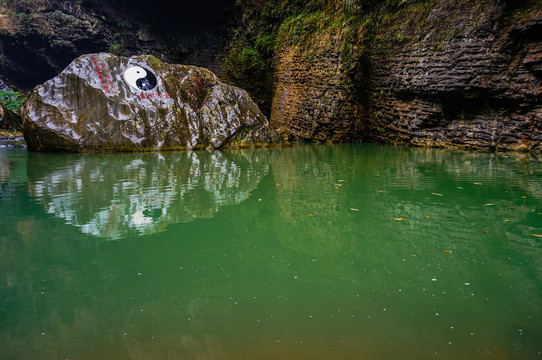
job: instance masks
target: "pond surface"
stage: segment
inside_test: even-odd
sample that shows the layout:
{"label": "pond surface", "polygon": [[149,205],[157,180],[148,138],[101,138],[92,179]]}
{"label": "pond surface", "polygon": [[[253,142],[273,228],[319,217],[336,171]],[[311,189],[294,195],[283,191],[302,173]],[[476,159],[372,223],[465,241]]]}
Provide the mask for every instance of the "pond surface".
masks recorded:
{"label": "pond surface", "polygon": [[540,155],[452,151],[359,144],[342,145],[301,145],[285,149],[263,149],[238,151],[116,154],[39,154],[7,149],[0,153],[0,359],[542,359],[542,159]]}

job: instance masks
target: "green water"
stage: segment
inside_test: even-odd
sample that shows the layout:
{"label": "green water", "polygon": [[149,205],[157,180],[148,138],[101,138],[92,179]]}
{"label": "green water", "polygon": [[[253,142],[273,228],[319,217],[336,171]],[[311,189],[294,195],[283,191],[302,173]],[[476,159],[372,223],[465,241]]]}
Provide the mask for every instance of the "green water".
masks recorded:
{"label": "green water", "polygon": [[80,155],[28,153],[19,149],[0,151],[0,359],[542,359],[542,156],[512,153],[497,154],[367,145],[307,145],[290,148],[218,152]]}

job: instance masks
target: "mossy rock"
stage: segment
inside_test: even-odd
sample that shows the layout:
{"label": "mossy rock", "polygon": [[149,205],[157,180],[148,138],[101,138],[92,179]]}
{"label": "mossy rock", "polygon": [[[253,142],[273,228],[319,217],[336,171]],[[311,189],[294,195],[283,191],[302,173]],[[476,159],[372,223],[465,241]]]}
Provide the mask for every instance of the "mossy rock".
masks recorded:
{"label": "mossy rock", "polygon": [[21,108],[24,135],[30,151],[144,151],[262,146],[282,144],[281,138],[269,128],[268,120],[244,90],[223,83],[209,70],[193,66],[167,64],[152,56],[124,57],[105,53],[84,55],[76,59],[58,76],[35,88]]}

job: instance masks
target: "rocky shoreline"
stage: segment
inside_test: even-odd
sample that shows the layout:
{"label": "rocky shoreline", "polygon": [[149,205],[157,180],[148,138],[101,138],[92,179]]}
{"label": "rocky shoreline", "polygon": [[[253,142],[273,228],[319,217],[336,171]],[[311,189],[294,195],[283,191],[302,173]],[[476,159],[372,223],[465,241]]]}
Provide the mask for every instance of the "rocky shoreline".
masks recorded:
{"label": "rocky shoreline", "polygon": [[26,143],[22,132],[17,132],[4,130],[0,130],[0,149],[21,148],[26,148]]}

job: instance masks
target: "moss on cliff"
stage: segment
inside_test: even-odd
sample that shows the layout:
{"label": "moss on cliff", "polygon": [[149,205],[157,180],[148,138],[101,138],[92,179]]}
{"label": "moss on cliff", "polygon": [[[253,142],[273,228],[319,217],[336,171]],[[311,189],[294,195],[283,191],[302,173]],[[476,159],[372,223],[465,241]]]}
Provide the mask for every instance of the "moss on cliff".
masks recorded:
{"label": "moss on cliff", "polygon": [[222,61],[222,71],[227,81],[237,86],[247,89],[262,109],[266,115],[270,115],[272,99],[273,85],[274,62],[278,49],[289,43],[304,44],[308,47],[311,41],[307,41],[331,26],[341,26],[337,20],[341,15],[335,16],[331,6],[336,2],[325,0],[302,0],[290,1],[244,0],[238,2],[238,13],[241,14],[237,27],[233,32],[232,41]]}
{"label": "moss on cliff", "polygon": [[297,0],[293,1],[241,0],[238,4],[239,22],[233,33],[233,39],[222,61],[222,71],[227,81],[248,90],[251,95],[269,117],[272,100],[276,57],[281,48],[292,46],[298,46],[306,50],[309,64],[318,54],[319,49],[313,47],[313,40],[331,33],[339,34],[341,62],[346,78],[340,85],[361,102],[365,102],[368,90],[369,53],[372,39],[380,29],[385,28],[384,34],[387,41],[407,41],[415,36],[405,32],[405,28],[412,28],[411,24],[423,21],[433,0],[408,1],[404,0],[389,0],[381,2],[373,0]]}
{"label": "moss on cliff", "polygon": [[[539,147],[540,129],[534,123],[540,106],[539,87],[542,68],[540,57],[542,20],[540,0],[384,0],[298,0],[294,1],[240,0],[242,19],[226,58],[225,69],[230,81],[247,89],[267,113],[272,98],[271,123],[294,140],[325,141],[350,141],[363,140],[434,146],[446,146],[453,144],[469,147],[508,149]],[[512,125],[504,131],[503,124],[491,120],[500,116]]]}

